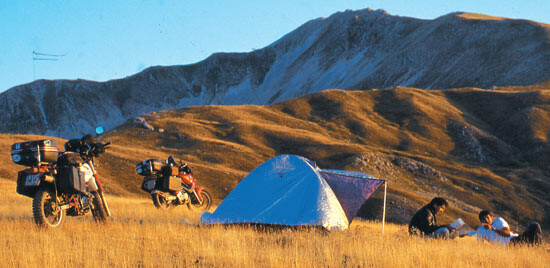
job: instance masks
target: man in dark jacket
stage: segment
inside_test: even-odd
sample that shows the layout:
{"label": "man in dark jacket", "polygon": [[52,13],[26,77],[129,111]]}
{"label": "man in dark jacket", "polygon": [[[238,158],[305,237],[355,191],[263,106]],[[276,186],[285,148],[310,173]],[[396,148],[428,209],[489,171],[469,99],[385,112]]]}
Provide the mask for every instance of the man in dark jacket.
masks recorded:
{"label": "man in dark jacket", "polygon": [[409,224],[409,233],[416,235],[423,235],[428,237],[437,238],[449,238],[454,231],[454,229],[444,225],[438,225],[437,219],[437,215],[444,212],[448,205],[447,201],[440,197],[435,197],[430,203],[418,210],[412,218]]}

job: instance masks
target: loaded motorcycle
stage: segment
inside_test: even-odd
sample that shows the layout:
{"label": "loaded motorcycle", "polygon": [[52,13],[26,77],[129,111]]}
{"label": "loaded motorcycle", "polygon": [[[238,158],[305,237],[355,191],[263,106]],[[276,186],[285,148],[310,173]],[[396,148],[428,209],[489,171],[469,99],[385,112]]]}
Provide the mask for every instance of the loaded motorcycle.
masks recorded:
{"label": "loaded motorcycle", "polygon": [[[41,227],[57,227],[61,225],[65,216],[82,216],[91,212],[96,222],[106,223],[111,215],[103,193],[103,187],[95,169],[94,158],[102,154],[110,143],[95,142],[93,136],[89,134],[80,139],[72,139],[65,143],[65,152],[59,152],[56,140],[39,140],[16,143],[11,146],[11,154],[13,163],[29,167],[19,172],[17,180],[17,193],[28,197],[33,198],[32,207],[33,218],[36,224]],[[99,127],[95,130],[98,135],[104,131]]]}
{"label": "loaded motorcycle", "polygon": [[140,162],[136,166],[136,170],[138,174],[144,176],[142,183],[141,189],[146,192],[150,193],[155,207],[166,210],[178,205],[186,205],[190,210],[199,209],[206,211],[210,208],[212,200],[210,194],[202,187],[196,186],[196,181],[189,166],[180,160],[179,165],[171,155],[166,161],[166,165],[163,165],[161,159],[151,159]]}

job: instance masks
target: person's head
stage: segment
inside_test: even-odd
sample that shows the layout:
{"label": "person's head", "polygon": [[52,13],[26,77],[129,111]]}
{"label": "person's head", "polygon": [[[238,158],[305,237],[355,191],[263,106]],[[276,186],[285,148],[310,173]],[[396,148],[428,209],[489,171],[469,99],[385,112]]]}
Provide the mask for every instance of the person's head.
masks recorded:
{"label": "person's head", "polygon": [[437,198],[432,199],[430,203],[430,205],[434,210],[436,214],[440,214],[443,213],[448,206],[448,202],[443,198],[439,197],[435,197]]}
{"label": "person's head", "polygon": [[479,213],[479,219],[482,224],[486,224],[491,225],[493,221],[493,217],[490,211],[486,210],[484,210]]}

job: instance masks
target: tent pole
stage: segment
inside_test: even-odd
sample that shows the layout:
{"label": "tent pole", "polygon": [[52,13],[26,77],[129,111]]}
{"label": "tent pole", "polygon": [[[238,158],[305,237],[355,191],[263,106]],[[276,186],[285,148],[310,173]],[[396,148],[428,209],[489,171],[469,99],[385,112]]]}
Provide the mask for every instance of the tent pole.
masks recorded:
{"label": "tent pole", "polygon": [[387,187],[387,181],[385,181],[384,184],[385,188],[384,186],[384,198],[383,211],[382,228],[382,234],[384,234],[385,217],[386,209],[386,203]]}

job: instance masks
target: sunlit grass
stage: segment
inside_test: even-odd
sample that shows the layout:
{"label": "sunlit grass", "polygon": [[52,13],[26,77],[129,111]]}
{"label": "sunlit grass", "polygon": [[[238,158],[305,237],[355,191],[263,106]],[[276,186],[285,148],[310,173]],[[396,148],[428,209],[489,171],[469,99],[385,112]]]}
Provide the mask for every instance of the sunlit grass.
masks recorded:
{"label": "sunlit grass", "polygon": [[336,233],[326,233],[313,230],[298,231],[288,230],[261,232],[244,227],[198,227],[199,212],[190,212],[186,207],[178,207],[168,212],[156,210],[149,199],[135,199],[107,196],[113,215],[108,225],[96,225],[90,216],[67,219],[61,227],[56,229],[40,230],[32,222],[31,199],[15,194],[15,182],[0,180],[0,243],[2,247],[0,258],[1,266],[26,267],[267,267],[546,267],[550,261],[550,254],[546,248],[509,248],[478,242],[473,239],[459,239],[452,241],[437,241],[408,236],[404,225],[387,224],[382,236],[380,223],[355,220],[348,231]]}

